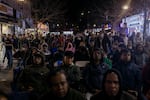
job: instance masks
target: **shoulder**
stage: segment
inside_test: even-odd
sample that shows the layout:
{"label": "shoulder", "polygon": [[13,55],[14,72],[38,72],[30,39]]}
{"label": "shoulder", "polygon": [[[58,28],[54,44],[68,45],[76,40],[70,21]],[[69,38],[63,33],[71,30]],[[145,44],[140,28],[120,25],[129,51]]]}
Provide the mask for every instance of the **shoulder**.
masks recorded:
{"label": "shoulder", "polygon": [[76,71],[80,70],[79,66],[78,66],[74,64],[72,64],[70,68],[75,71]]}
{"label": "shoulder", "polygon": [[52,93],[46,93],[48,94],[44,94],[40,99],[41,100],[49,100],[49,98],[54,98],[52,95]]}
{"label": "shoulder", "polygon": [[126,98],[126,100],[136,100],[138,99],[134,96],[124,91],[123,90],[121,98]]}
{"label": "shoulder", "polygon": [[106,69],[110,69],[110,68],[109,64],[105,63],[103,63],[102,66],[102,68]]}
{"label": "shoulder", "polygon": [[140,68],[142,68],[138,65],[134,63],[130,63],[132,64],[130,65],[133,71],[134,70],[136,72],[140,72],[141,71]]}
{"label": "shoulder", "polygon": [[81,92],[78,91],[74,89],[70,88],[69,90],[68,97],[69,98],[71,99],[72,97],[72,100],[86,100],[86,99]]}
{"label": "shoulder", "polygon": [[104,92],[101,92],[97,94],[92,96],[90,99],[91,100],[97,100],[102,99],[100,100],[105,100],[103,93]]}

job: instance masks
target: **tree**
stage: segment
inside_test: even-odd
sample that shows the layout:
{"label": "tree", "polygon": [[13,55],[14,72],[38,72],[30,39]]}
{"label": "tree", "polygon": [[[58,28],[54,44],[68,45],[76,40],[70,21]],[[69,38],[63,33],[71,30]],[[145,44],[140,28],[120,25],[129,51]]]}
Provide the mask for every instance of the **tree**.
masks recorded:
{"label": "tree", "polygon": [[32,16],[34,20],[35,23],[40,22],[45,23],[43,22],[47,22],[52,23],[50,22],[55,22],[59,21],[59,22],[63,21],[65,12],[67,11],[65,7],[66,6],[66,2],[63,1],[65,0],[54,0],[56,1],[52,0],[31,0],[32,4]]}
{"label": "tree", "polygon": [[94,1],[93,2],[93,10],[95,10],[95,13],[94,13],[96,17],[103,19],[103,22],[108,23],[106,22],[110,22],[114,24],[118,23],[119,20],[120,22],[120,19],[124,16],[125,12],[122,12],[122,7],[123,1],[121,0],[108,0],[106,3],[106,0],[105,1],[104,3],[104,0],[102,1],[96,1],[98,2]]}

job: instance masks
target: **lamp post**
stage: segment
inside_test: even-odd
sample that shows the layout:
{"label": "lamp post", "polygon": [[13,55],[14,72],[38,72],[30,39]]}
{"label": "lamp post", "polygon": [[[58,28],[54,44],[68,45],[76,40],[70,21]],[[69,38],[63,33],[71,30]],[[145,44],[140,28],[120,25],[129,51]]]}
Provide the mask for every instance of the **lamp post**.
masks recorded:
{"label": "lamp post", "polygon": [[18,0],[21,4],[21,8],[23,11],[23,2],[25,2],[25,0]]}
{"label": "lamp post", "polygon": [[143,41],[145,41],[146,33],[146,26],[147,22],[146,24],[147,20],[147,4],[146,0],[144,0],[144,10],[143,8],[144,12],[144,21],[143,34]]}
{"label": "lamp post", "polygon": [[[126,18],[126,14],[125,14],[124,21],[123,32],[127,35],[128,34],[127,29],[127,23]],[[129,9],[129,6],[128,5],[124,5],[122,8],[124,11],[125,12]]]}
{"label": "lamp post", "polygon": [[[127,5],[125,5],[121,8],[125,11],[127,11],[129,8],[129,6]],[[126,15],[125,17],[125,24],[126,22]]]}
{"label": "lamp post", "polygon": [[19,2],[21,7],[20,8],[21,16],[20,20],[22,25],[20,26],[22,26],[21,29],[22,27],[22,32],[24,32],[23,26],[23,22],[24,16],[23,12],[24,8],[23,10],[23,3],[26,1],[24,0],[18,0],[18,2]]}

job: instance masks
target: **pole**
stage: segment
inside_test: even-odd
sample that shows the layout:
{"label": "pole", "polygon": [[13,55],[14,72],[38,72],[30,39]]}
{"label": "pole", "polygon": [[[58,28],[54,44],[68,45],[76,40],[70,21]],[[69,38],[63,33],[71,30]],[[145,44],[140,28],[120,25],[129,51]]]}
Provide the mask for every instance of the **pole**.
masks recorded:
{"label": "pole", "polygon": [[144,21],[143,34],[143,41],[145,41],[145,38],[147,34],[146,35],[146,30],[147,18],[147,11],[146,0],[144,0]]}

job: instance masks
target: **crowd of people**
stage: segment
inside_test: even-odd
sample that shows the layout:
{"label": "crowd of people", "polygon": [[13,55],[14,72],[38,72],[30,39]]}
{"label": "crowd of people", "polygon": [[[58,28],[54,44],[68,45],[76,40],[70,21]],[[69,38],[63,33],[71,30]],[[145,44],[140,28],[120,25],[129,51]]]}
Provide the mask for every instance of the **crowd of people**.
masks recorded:
{"label": "crowd of people", "polygon": [[[26,93],[29,100],[46,100],[54,98],[54,100],[119,100],[150,100],[150,38],[148,37],[143,40],[140,33],[133,33],[130,37],[122,33],[109,33],[102,31],[94,34],[90,33],[86,35],[82,32],[75,35],[69,35],[59,34],[61,35],[48,34],[44,37],[39,34],[31,35],[33,34],[19,34],[18,36],[14,34],[3,35],[2,39],[6,48],[6,52],[5,56],[8,60],[8,64],[7,68],[8,70],[12,69],[13,62],[13,58],[17,58],[19,62],[17,66],[13,69],[14,73],[13,74],[12,91],[11,98],[15,98],[13,93]],[[88,63],[86,62],[83,67],[79,67],[76,63],[78,61],[88,61]]]}

